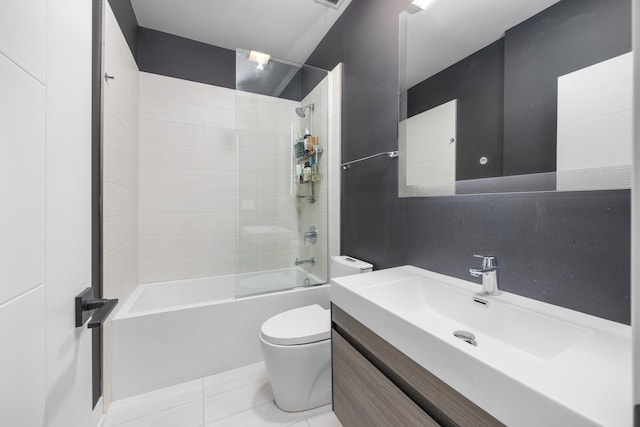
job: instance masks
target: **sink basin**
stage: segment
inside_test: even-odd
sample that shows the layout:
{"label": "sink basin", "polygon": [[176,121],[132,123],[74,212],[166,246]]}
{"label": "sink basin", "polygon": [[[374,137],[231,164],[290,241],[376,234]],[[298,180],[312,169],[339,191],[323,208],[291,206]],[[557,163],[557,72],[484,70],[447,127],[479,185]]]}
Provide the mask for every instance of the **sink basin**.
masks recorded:
{"label": "sink basin", "polygon": [[631,327],[505,292],[495,296],[483,295],[479,284],[439,274],[411,266],[404,266],[369,273],[332,279],[331,298],[333,303],[506,425],[515,426],[561,425],[566,426],[628,426],[632,424],[631,369]]}
{"label": "sink basin", "polygon": [[529,355],[542,359],[548,359],[570,347],[591,334],[589,330],[549,316],[514,305],[499,298],[490,298],[477,293],[477,286],[460,284],[456,286],[433,280],[428,280],[422,277],[412,278],[365,287],[361,290],[361,294],[382,307],[388,307],[414,315],[438,316],[442,322],[446,324],[451,331],[460,330],[468,331],[474,334],[478,345],[508,345]]}

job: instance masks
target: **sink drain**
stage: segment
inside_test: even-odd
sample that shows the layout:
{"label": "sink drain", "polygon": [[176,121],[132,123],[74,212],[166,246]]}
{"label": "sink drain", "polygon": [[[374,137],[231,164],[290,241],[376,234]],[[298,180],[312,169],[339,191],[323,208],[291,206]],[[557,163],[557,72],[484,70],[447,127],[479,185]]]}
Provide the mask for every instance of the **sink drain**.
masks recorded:
{"label": "sink drain", "polygon": [[453,333],[454,336],[474,346],[477,346],[476,338],[474,334],[470,332],[458,330]]}

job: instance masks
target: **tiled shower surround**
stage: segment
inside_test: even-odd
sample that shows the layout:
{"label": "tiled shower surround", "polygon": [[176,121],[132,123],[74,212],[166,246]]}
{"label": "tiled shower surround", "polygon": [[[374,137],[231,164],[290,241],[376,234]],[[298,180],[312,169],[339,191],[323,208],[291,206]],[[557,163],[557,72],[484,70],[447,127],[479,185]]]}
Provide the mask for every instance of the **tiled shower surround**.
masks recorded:
{"label": "tiled shower surround", "polygon": [[218,274],[229,274],[234,272],[236,186],[235,96],[233,90],[216,87],[140,72],[140,176],[139,231],[140,243],[139,258],[141,283],[172,280]]}
{"label": "tiled shower surround", "polygon": [[[308,192],[307,185],[293,184],[292,143],[308,123],[294,114],[299,102],[249,93],[142,72],[140,76],[139,231],[139,255],[140,283],[185,279],[291,267],[296,257],[314,256],[327,241],[327,184],[316,185],[316,193],[322,194],[315,205],[294,195]],[[327,147],[327,122],[326,104],[327,78],[303,102],[315,102],[318,106],[315,111],[313,130]],[[318,227],[319,239],[315,247],[302,247],[302,234],[312,223]],[[326,271],[326,257],[318,256],[317,272]],[[326,175],[326,159],[321,159],[320,165]]]}
{"label": "tiled shower surround", "polygon": [[139,177],[138,110],[138,94],[139,74],[137,66],[108,3],[105,7],[105,40],[104,55],[106,73],[118,77],[107,81],[104,88],[103,135],[103,216],[104,289],[106,297],[125,299],[132,293],[138,283],[138,181]]}

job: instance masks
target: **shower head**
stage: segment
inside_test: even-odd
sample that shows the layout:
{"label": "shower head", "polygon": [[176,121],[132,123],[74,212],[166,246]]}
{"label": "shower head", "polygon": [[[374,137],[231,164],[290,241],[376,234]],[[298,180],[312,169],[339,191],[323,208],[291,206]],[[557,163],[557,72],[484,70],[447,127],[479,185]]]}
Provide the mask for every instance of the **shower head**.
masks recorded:
{"label": "shower head", "polygon": [[314,110],[314,104],[310,104],[303,107],[299,107],[295,108],[295,111],[297,115],[301,118],[305,118],[306,116],[305,112],[308,108],[309,109],[312,111]]}

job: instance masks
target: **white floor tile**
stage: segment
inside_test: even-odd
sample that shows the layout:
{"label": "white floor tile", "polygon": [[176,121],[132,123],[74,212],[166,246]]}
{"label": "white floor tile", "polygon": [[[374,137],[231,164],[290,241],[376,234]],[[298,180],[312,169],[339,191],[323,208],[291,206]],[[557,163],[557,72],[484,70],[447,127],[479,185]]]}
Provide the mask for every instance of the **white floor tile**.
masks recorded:
{"label": "white floor tile", "polygon": [[133,420],[192,403],[197,403],[200,408],[200,422],[202,423],[203,416],[202,413],[203,397],[202,393],[203,387],[203,380],[200,379],[161,389],[124,399],[112,402],[106,417],[105,427],[115,426],[125,422]]}
{"label": "white floor tile", "polygon": [[304,415],[310,427],[343,427],[339,421],[332,410],[332,405],[330,404],[307,411],[304,411]]}
{"label": "white floor tile", "polygon": [[266,403],[273,400],[272,390],[268,381],[263,382],[242,387],[204,398],[204,408],[205,422],[210,422],[222,419]]}
{"label": "white floor tile", "polygon": [[327,412],[323,413],[312,416],[307,416],[307,413],[305,411],[305,416],[308,423],[309,427],[342,427],[334,412],[330,410]]}
{"label": "white floor tile", "polygon": [[332,412],[332,404],[328,404],[323,406],[304,411],[305,418],[310,418],[330,412]]}
{"label": "white floor tile", "polygon": [[282,411],[272,402],[267,403],[237,414],[205,425],[209,427],[283,427],[291,426],[306,427],[303,413],[290,413]]}
{"label": "white floor tile", "polygon": [[203,425],[202,406],[201,402],[197,402],[169,409],[119,424],[116,425],[119,427],[200,427]]}
{"label": "white floor tile", "polygon": [[200,427],[204,425],[218,427],[342,427],[329,405],[303,412],[291,413],[280,410],[273,401],[273,396],[264,364],[261,362],[207,377],[113,402],[110,407],[104,423],[104,427]]}
{"label": "white floor tile", "polygon": [[268,380],[268,375],[265,367],[264,362],[260,362],[220,373],[204,378],[204,396],[207,397],[254,384],[261,384]]}

